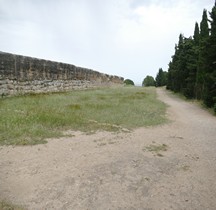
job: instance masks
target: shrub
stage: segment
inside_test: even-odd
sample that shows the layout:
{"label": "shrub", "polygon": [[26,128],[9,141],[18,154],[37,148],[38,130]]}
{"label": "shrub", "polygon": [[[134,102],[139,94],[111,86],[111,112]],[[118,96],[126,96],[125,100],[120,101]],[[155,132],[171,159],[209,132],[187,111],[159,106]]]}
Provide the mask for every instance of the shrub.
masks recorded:
{"label": "shrub", "polygon": [[124,79],[124,83],[127,85],[131,85],[134,86],[134,82],[132,80],[128,79],[126,79],[125,81]]}
{"label": "shrub", "polygon": [[145,77],[143,81],[142,86],[148,87],[151,86],[155,86],[155,81],[153,77],[148,75],[148,76]]}

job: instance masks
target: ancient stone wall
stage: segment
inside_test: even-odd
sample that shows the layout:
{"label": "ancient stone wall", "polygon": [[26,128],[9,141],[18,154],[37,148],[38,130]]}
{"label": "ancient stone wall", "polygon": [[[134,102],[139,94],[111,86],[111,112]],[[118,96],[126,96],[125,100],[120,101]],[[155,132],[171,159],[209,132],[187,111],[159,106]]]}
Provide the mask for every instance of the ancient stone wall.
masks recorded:
{"label": "ancient stone wall", "polygon": [[46,60],[29,57],[18,55],[8,53],[0,52],[0,95],[13,95],[30,93],[53,92],[67,91],[75,89],[81,89],[97,87],[105,86],[122,85],[124,79],[121,77],[104,74],[96,71],[84,68],[78,67],[74,65]]}

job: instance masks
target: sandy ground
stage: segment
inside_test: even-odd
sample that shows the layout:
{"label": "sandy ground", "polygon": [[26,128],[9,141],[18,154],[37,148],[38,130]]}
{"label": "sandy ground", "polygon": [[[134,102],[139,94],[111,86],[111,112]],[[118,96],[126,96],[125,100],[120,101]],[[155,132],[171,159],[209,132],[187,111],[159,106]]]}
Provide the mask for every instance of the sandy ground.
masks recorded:
{"label": "sandy ground", "polygon": [[[74,137],[49,140],[49,144],[36,146],[20,147],[0,147],[0,200],[5,199],[25,207],[30,210],[49,209],[92,210],[160,210],[164,209],[189,210],[216,210],[216,118],[192,102],[185,102],[162,89],[158,89],[158,95],[160,99],[169,105],[167,114],[171,122],[162,126],[146,128],[141,128],[129,133],[116,133],[100,132],[89,136],[78,132],[72,132]],[[167,151],[154,152],[147,149],[149,145],[159,146],[163,144],[167,145]]]}

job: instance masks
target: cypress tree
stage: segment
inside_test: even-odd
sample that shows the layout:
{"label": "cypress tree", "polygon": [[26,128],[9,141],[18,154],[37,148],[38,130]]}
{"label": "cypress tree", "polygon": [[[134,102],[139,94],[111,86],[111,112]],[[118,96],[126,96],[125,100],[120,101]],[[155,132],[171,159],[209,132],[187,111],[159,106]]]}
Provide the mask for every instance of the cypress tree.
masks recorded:
{"label": "cypress tree", "polygon": [[200,35],[202,39],[205,39],[209,37],[209,29],[208,22],[207,11],[205,8],[203,11],[202,20],[200,24]]}
{"label": "cypress tree", "polygon": [[195,45],[198,46],[199,45],[200,33],[199,26],[197,22],[195,24],[194,35],[194,37],[193,35]]}
{"label": "cypress tree", "polygon": [[208,40],[206,50],[207,48],[206,64],[208,68],[207,67],[205,76],[204,85],[204,91],[203,98],[204,102],[208,107],[212,107],[215,103],[215,109],[216,107],[216,2],[211,12],[209,13],[210,15],[211,20],[210,21],[211,27],[210,32],[210,36]]}
{"label": "cypress tree", "polygon": [[179,36],[179,40],[177,45],[175,45],[175,52],[173,56],[172,55],[172,60],[169,65],[168,74],[168,80],[167,82],[168,86],[167,88],[174,91],[175,92],[180,92],[181,88],[181,84],[182,78],[181,71],[183,64],[181,59],[183,52],[183,36],[181,33]]}
{"label": "cypress tree", "polygon": [[186,79],[188,74],[188,70],[186,66],[187,64],[187,46],[186,48],[187,39],[182,35],[184,34],[180,34],[179,38],[178,49],[178,58],[177,69],[176,80],[176,91],[184,93],[184,90],[186,86]]}
{"label": "cypress tree", "polygon": [[195,98],[196,89],[195,91],[196,83],[196,81],[197,67],[199,55],[199,47],[200,35],[199,26],[197,22],[196,21],[194,32],[193,39],[191,38],[187,39],[187,45],[186,43],[187,49],[187,62],[188,74],[186,80],[186,86],[184,90],[184,95],[188,98]]}
{"label": "cypress tree", "polygon": [[177,45],[175,50],[175,54],[173,58],[172,68],[173,74],[172,72],[173,80],[173,90],[176,92],[180,92],[181,90],[181,86],[183,78],[182,76],[183,76],[181,71],[184,64],[182,59],[183,53],[183,34],[180,34],[179,37],[178,45]]}
{"label": "cypress tree", "polygon": [[155,79],[156,85],[156,87],[159,87],[167,85],[167,72],[166,72],[162,70],[164,69],[160,68]]}
{"label": "cypress tree", "polygon": [[182,93],[188,98],[194,98],[195,92],[196,73],[197,69],[197,58],[194,41],[191,36],[190,38],[185,38],[184,47],[185,65],[184,69],[183,70],[183,77],[185,82],[182,85]]}
{"label": "cypress tree", "polygon": [[199,49],[199,53],[198,66],[196,78],[196,98],[199,99],[203,99],[204,88],[205,78],[206,69],[208,68],[206,64],[207,64],[206,60],[207,54],[207,50],[206,48],[209,37],[209,31],[207,14],[207,10],[204,9],[203,11],[202,20],[200,24],[200,36]]}

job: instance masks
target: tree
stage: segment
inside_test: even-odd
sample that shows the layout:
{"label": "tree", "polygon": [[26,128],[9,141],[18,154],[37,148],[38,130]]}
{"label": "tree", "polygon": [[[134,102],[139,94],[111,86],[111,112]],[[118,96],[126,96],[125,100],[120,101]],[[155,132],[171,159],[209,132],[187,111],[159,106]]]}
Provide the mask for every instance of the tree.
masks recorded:
{"label": "tree", "polygon": [[132,80],[128,79],[126,79],[125,81],[124,79],[124,83],[127,85],[131,85],[134,86],[134,82]]}
{"label": "tree", "polygon": [[160,68],[155,79],[156,85],[156,87],[159,87],[167,85],[167,72],[166,72],[162,70],[164,69]]}
{"label": "tree", "polygon": [[175,53],[172,57],[172,60],[169,65],[168,74],[167,88],[172,90],[175,92],[181,92],[183,88],[185,85],[185,78],[186,68],[185,70],[186,62],[186,58],[184,45],[185,39],[182,33],[179,36],[179,41],[177,45],[175,47]]}
{"label": "tree", "polygon": [[149,86],[155,86],[155,81],[153,77],[148,75],[148,76],[145,77],[143,81],[142,86],[148,87]]}
{"label": "tree", "polygon": [[207,41],[206,47],[205,62],[205,67],[206,67],[204,76],[203,93],[203,99],[205,104],[209,107],[216,107],[216,1],[215,4],[210,13],[209,12],[211,20],[209,20],[211,26],[210,31],[210,35]]}
{"label": "tree", "polygon": [[182,93],[188,98],[194,98],[195,96],[195,92],[196,76],[197,70],[198,54],[199,56],[198,49],[198,44],[197,46],[195,40],[191,37],[189,38],[185,38],[184,50],[186,58],[184,74],[185,73],[184,77],[185,79],[185,84],[182,88]]}
{"label": "tree", "polygon": [[207,64],[206,60],[207,56],[207,44],[209,37],[209,30],[208,23],[207,10],[204,9],[203,11],[202,20],[200,24],[200,32],[199,49],[199,53],[198,66],[196,78],[196,98],[199,99],[203,99],[204,87],[206,69],[208,68],[206,64]]}
{"label": "tree", "polygon": [[188,76],[186,79],[186,83],[187,83],[184,91],[184,95],[188,98],[195,98],[196,94],[196,78],[198,66],[199,51],[200,33],[199,26],[197,22],[196,21],[194,32],[193,39],[188,39],[188,57],[187,62],[188,72]]}
{"label": "tree", "polygon": [[198,46],[199,44],[200,36],[200,32],[198,23],[196,21],[195,26],[194,33],[194,37],[193,35],[195,45]]}

